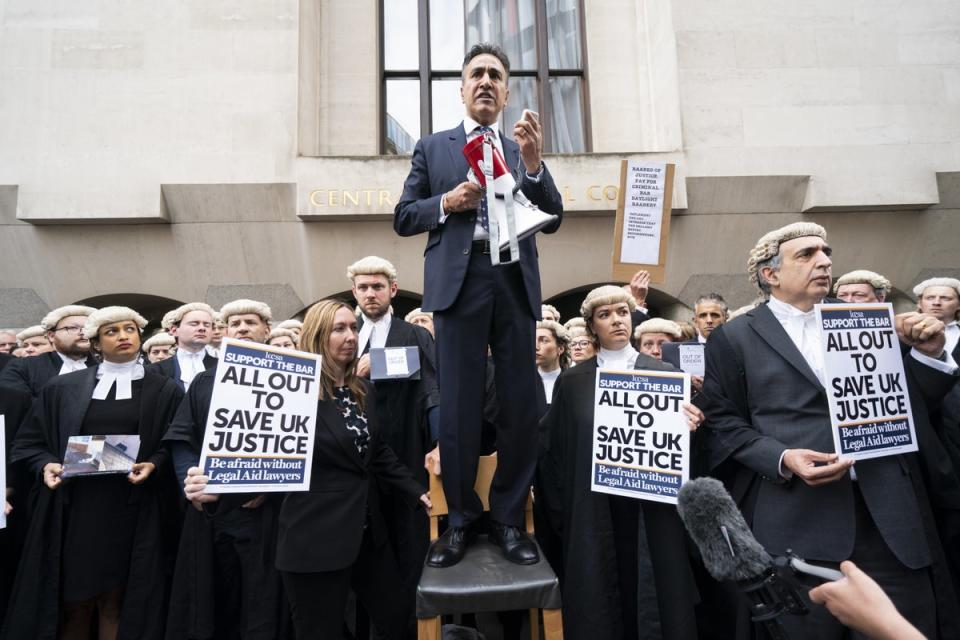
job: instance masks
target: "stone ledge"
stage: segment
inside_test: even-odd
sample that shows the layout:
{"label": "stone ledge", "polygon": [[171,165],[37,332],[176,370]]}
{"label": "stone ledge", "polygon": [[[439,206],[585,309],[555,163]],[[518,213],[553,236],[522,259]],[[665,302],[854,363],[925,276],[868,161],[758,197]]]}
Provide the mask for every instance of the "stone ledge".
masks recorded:
{"label": "stone ledge", "polygon": [[292,183],[228,183],[224,184],[161,184],[164,216],[172,223],[199,222],[251,222],[296,221],[295,208],[296,185]]}
{"label": "stone ledge", "polygon": [[686,184],[688,206],[686,214],[764,213],[793,213],[801,211],[811,179],[810,175],[780,175],[764,176],[731,176],[687,177]]}

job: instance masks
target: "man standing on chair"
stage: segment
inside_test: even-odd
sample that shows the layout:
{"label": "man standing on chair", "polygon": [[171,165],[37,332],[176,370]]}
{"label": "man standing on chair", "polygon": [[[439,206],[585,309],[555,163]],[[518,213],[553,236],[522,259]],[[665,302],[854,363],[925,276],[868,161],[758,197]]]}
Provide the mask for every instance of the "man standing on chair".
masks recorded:
{"label": "man standing on chair", "polygon": [[536,118],[523,118],[513,126],[513,142],[498,131],[497,121],[508,99],[509,59],[496,45],[475,44],[463,58],[461,94],[466,116],[458,127],[422,138],[415,147],[411,169],[395,212],[394,228],[401,237],[429,232],[426,248],[423,309],[434,313],[440,395],[440,449],[444,490],[450,510],[450,527],[428,552],[427,564],[440,568],[458,563],[476,532],[474,524],[483,512],[481,501],[473,490],[479,455],[487,344],[493,349],[500,409],[497,437],[499,462],[490,490],[491,540],[500,546],[509,561],[531,565],[540,559],[535,545],[522,529],[524,507],[534,474],[537,437],[536,395],[539,382],[534,358],[535,324],[542,309],[536,242],[532,235],[519,241],[519,261],[511,262],[507,251],[496,266],[491,263],[488,216],[482,190],[467,180],[468,162],[461,152],[465,144],[480,135],[491,135],[525,196],[543,211],[558,216],[558,220],[542,230],[550,234],[558,229],[562,212],[562,199],[542,159],[542,133]]}

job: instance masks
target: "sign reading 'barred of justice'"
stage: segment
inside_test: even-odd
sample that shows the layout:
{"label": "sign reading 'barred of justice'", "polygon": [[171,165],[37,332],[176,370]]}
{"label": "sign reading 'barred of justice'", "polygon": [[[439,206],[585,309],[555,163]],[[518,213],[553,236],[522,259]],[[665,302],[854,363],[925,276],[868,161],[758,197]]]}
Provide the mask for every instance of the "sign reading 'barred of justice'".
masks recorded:
{"label": "sign reading 'barred of justice'", "polygon": [[593,440],[592,491],[641,499],[676,504],[679,489],[689,478],[690,433],[682,406],[690,399],[690,379],[688,374],[653,371],[617,371],[597,370]]}
{"label": "sign reading 'barred of justice'", "polygon": [[321,370],[320,356],[313,354],[229,339],[223,339],[199,466],[209,478],[206,493],[229,493],[305,491],[309,488]]}
{"label": "sign reading 'barred of justice'", "polygon": [[841,458],[867,459],[915,451],[918,447],[899,343],[895,330],[892,306],[886,304],[816,305],[817,318],[822,331],[822,347],[835,450]]}

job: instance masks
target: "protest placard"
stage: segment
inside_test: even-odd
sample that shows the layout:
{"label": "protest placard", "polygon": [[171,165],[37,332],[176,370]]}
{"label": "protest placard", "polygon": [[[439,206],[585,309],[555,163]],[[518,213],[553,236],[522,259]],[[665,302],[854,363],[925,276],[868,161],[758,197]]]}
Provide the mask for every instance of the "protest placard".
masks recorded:
{"label": "protest placard", "polygon": [[4,508],[0,508],[0,529],[6,528],[5,500],[6,502],[6,462],[7,458],[6,454],[5,437],[5,416],[0,415],[0,488],[4,493]]}
{"label": "protest placard", "polygon": [[664,342],[661,346],[661,360],[672,364],[682,371],[691,375],[703,377],[705,373],[705,343],[689,343]]}
{"label": "protest placard", "polygon": [[312,455],[321,372],[321,363],[318,355],[225,338],[222,343],[200,462],[200,466],[209,478],[206,493],[229,493],[305,491],[309,489]]}
{"label": "protest placard", "polygon": [[907,390],[900,344],[895,332],[892,306],[888,304],[853,304],[849,305],[816,305],[818,325],[822,331],[822,348],[825,378],[831,418],[835,451],[841,458],[865,459],[916,451],[917,443],[909,395]]}
{"label": "protest placard", "polygon": [[642,268],[650,273],[651,281],[657,283],[664,282],[670,222],[674,173],[674,164],[622,160],[621,165],[620,187],[614,228],[612,277],[616,280],[629,281],[635,272]]}
{"label": "protest placard", "polygon": [[688,374],[653,371],[616,371],[599,369],[596,376],[593,442],[592,491],[654,501],[676,504],[678,490],[689,478],[690,434],[682,406],[690,398],[690,379]]}

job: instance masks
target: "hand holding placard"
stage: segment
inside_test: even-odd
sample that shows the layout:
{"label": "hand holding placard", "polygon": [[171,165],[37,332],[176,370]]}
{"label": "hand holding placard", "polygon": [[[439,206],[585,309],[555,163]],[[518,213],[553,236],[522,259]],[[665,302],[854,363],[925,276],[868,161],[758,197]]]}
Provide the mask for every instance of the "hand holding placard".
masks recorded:
{"label": "hand holding placard", "polygon": [[940,357],[945,347],[945,324],[932,315],[915,312],[898,314],[895,318],[896,331],[900,340],[906,344],[916,349],[925,355],[936,358]]}

